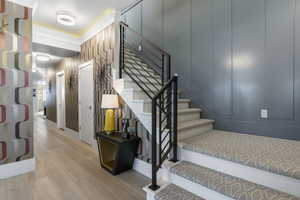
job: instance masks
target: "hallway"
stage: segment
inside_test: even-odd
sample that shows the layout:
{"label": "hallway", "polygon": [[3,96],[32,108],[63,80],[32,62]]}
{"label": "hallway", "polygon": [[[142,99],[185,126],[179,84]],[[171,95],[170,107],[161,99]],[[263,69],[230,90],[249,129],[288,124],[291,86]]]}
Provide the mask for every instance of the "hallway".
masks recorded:
{"label": "hallway", "polygon": [[148,179],[132,171],[114,177],[100,167],[98,155],[96,151],[87,145],[70,137],[61,134],[61,131],[53,127],[47,125],[45,120],[39,116],[35,118],[34,131],[36,167],[36,171],[34,172],[0,181],[0,194],[1,200],[64,200],[121,200],[140,200],[145,199],[145,195],[141,188],[148,183]]}

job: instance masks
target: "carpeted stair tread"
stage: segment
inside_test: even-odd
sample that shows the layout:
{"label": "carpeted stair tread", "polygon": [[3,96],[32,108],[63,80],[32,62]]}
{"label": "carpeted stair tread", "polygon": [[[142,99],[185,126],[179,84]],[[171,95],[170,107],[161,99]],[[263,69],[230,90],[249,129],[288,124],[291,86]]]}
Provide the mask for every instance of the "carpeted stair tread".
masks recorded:
{"label": "carpeted stair tread", "polygon": [[214,120],[206,119],[196,119],[198,120],[189,121],[180,123],[178,126],[178,130],[180,131],[191,128],[197,127],[203,125],[210,124],[214,123]]}
{"label": "carpeted stair tread", "polygon": [[238,200],[299,200],[299,198],[293,196],[279,191],[274,190],[270,188],[247,181],[242,179],[221,173],[204,167],[199,166],[189,162],[183,161],[170,168],[171,173],[175,174],[188,180],[203,186],[207,188],[215,191],[229,197]]}
{"label": "carpeted stair tread", "polygon": [[178,114],[183,114],[197,112],[202,112],[202,109],[198,108],[185,108],[187,109],[182,109],[178,110]]}
{"label": "carpeted stair tread", "polygon": [[230,132],[214,130],[183,141],[181,142],[184,143],[183,148],[196,152],[205,154],[216,157],[263,170],[297,179],[300,179],[300,142],[296,141],[273,138],[267,137],[250,135]]}
{"label": "carpeted stair tread", "polygon": [[171,184],[167,186],[159,191],[155,196],[155,200],[205,200],[201,198],[179,187],[173,184]]}

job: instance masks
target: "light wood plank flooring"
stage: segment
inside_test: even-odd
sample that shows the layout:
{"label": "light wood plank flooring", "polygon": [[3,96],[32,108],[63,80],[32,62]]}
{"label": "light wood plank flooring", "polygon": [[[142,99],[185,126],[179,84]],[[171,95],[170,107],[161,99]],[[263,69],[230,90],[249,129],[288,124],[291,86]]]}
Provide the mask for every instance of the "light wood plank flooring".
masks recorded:
{"label": "light wood plank flooring", "polygon": [[53,127],[47,126],[45,121],[40,117],[36,117],[34,129],[35,135],[35,153],[37,164],[37,168],[35,172],[3,180],[0,180],[0,199],[3,200],[90,200],[141,200],[145,199],[145,194],[142,190],[142,187],[148,184],[149,180],[143,176],[133,171],[127,172],[118,176],[113,176],[104,170],[100,168],[99,160],[97,152],[89,146],[79,141],[68,136],[63,135],[61,131]]}

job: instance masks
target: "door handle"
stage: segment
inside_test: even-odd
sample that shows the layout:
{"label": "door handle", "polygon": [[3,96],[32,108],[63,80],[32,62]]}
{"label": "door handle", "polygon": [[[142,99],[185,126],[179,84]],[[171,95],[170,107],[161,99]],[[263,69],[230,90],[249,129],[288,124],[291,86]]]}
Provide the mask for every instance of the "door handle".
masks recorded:
{"label": "door handle", "polygon": [[89,106],[90,111],[92,108],[92,106]]}

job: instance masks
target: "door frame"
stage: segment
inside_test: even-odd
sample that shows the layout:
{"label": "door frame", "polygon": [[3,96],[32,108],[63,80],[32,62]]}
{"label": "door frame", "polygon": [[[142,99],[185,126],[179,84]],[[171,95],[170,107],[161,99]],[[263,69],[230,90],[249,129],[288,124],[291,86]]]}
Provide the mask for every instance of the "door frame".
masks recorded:
{"label": "door frame", "polygon": [[[63,99],[63,103],[62,101],[63,107],[62,113],[59,106],[59,103],[58,92],[60,92],[59,89],[60,87],[63,91],[64,96],[65,94],[65,75],[64,71],[61,71],[56,73],[56,98],[57,122],[57,128],[65,129],[66,127],[66,107],[65,96]],[[63,113],[63,117],[62,123],[60,128],[59,118],[60,120],[59,115],[59,114]],[[64,80],[64,82],[61,86],[59,80],[59,78],[62,76]]]}
{"label": "door frame", "polygon": [[91,146],[95,147],[96,143],[94,136],[95,138],[95,91],[94,72],[94,60],[90,60],[90,61],[84,63],[79,66],[78,79],[78,110],[79,128],[79,139],[82,140],[82,134],[83,136],[81,129],[81,120],[82,122],[81,115],[81,105],[80,101],[81,93],[80,83],[81,79],[81,70],[86,67],[91,66],[92,70],[92,76],[93,80],[92,89],[93,92],[91,92],[92,98],[92,114],[93,112],[92,119],[92,128],[93,134],[90,143]]}

